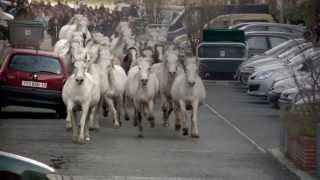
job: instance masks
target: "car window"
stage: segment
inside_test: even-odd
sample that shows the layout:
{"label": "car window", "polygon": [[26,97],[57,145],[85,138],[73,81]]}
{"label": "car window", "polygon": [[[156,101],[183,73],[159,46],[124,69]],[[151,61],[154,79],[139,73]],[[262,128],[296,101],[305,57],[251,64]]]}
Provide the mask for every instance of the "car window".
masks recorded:
{"label": "car window", "polygon": [[276,46],[269,50],[264,53],[266,55],[271,55],[279,53],[277,52],[282,52],[287,50],[291,48],[289,45],[291,44],[291,41],[286,41]]}
{"label": "car window", "polygon": [[288,39],[276,37],[270,37],[269,39],[271,47],[271,48],[275,47],[284,42],[288,40]]}
{"label": "car window", "polygon": [[267,27],[265,26],[252,26],[254,27],[250,27],[245,31],[266,31],[267,29]]}
{"label": "car window", "polygon": [[11,60],[9,66],[10,69],[12,69],[27,72],[39,72],[56,74],[60,74],[62,73],[62,69],[58,59],[57,59],[50,57],[41,56],[27,55],[14,55]]}
{"label": "car window", "polygon": [[266,37],[249,37],[247,40],[247,42],[249,49],[253,49],[266,50],[268,49],[268,45]]}
{"label": "car window", "polygon": [[291,33],[292,32],[296,34],[303,34],[303,32],[293,29],[291,29]]}
{"label": "car window", "polygon": [[215,47],[209,46],[203,46],[199,48],[199,55],[197,55],[201,58],[241,58],[245,57],[245,49],[242,47],[223,47],[213,46]]}
{"label": "car window", "polygon": [[292,32],[288,29],[284,27],[281,27],[272,26],[268,27],[269,32],[270,31],[279,32],[285,32],[289,33]]}

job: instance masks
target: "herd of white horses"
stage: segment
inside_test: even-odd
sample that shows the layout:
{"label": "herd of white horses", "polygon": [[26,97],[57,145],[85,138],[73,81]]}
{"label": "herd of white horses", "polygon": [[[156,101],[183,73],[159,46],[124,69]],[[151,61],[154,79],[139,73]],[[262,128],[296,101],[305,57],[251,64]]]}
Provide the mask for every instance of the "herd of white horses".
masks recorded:
{"label": "herd of white horses", "polygon": [[105,117],[111,111],[114,128],[120,128],[122,119],[128,120],[133,119],[133,124],[139,128],[139,137],[143,137],[143,126],[142,119],[147,119],[151,128],[155,127],[155,117],[154,112],[155,102],[160,102],[163,115],[163,125],[169,128],[169,116],[173,112],[175,116],[175,131],[181,131],[184,136],[189,134],[188,117],[187,111],[191,111],[191,137],[199,138],[198,121],[198,109],[205,99],[206,93],[204,85],[198,74],[198,63],[196,57],[179,58],[179,51],[173,44],[163,43],[165,33],[159,30],[148,29],[146,34],[138,37],[133,34],[128,22],[120,22],[111,38],[106,37],[99,33],[90,33],[87,27],[89,23],[87,18],[81,15],[75,15],[60,31],[59,36],[60,40],[55,44],[54,51],[62,57],[69,71],[69,76],[63,88],[62,97],[67,110],[66,128],[72,131],[72,141],[83,144],[90,141],[89,129],[100,129],[99,120],[96,116],[101,112]]}

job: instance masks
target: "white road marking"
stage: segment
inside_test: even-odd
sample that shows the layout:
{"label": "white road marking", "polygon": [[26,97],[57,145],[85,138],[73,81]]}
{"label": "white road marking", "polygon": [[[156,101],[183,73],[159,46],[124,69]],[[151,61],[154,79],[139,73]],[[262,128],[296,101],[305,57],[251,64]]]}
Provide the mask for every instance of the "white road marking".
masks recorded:
{"label": "white road marking", "polygon": [[214,109],[211,105],[207,104],[206,103],[206,107],[214,114],[222,120],[238,133],[240,135],[246,139],[247,140],[261,152],[264,154],[268,153],[267,152],[266,150],[257,143],[251,138],[247,135],[239,128],[233,123],[229,120]]}

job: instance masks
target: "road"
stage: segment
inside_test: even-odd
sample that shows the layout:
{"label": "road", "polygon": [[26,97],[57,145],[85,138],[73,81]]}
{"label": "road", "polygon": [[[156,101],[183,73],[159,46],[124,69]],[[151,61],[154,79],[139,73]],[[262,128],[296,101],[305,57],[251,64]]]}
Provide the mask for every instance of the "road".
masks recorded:
{"label": "road", "polygon": [[273,159],[266,151],[270,148],[278,147],[279,123],[278,112],[262,102],[262,100],[245,95],[242,88],[232,83],[206,83],[207,93],[207,105],[201,107],[199,115],[200,127],[200,139],[192,139],[188,137],[184,137],[179,133],[174,131],[172,122],[170,128],[161,127],[161,119],[160,112],[157,112],[157,124],[155,129],[149,128],[148,124],[145,124],[145,137],[141,139],[137,137],[138,130],[132,126],[132,121],[124,122],[123,127],[117,130],[113,129],[110,120],[101,117],[102,127],[99,132],[92,132],[92,141],[88,144],[84,145],[72,144],[71,139],[71,133],[65,131],[65,122],[61,119],[55,119],[55,114],[49,111],[28,112],[35,110],[31,109],[12,107],[5,109],[1,116],[0,123],[0,149],[30,157],[56,167],[59,173],[64,175],[79,176],[85,179],[137,179],[216,179],[227,180],[231,179],[256,180],[293,180],[298,179]]}

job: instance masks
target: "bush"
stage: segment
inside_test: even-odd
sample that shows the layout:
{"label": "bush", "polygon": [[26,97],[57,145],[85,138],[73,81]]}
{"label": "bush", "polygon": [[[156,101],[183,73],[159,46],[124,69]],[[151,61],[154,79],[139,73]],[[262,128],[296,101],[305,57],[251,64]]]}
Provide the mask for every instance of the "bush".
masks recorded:
{"label": "bush", "polygon": [[284,122],[285,126],[288,130],[288,135],[291,136],[296,137],[301,136],[312,137],[316,137],[316,131],[317,121],[315,117],[309,113],[303,112],[283,112],[281,115],[281,120]]}

